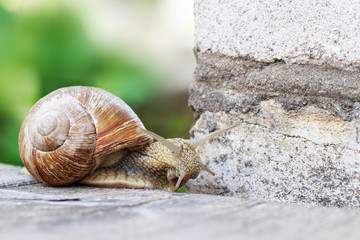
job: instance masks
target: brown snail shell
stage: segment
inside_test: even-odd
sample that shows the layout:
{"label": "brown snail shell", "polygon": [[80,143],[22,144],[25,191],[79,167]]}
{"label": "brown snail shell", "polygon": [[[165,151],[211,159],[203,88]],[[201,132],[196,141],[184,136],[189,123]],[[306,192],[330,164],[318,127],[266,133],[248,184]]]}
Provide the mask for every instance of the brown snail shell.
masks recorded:
{"label": "brown snail shell", "polygon": [[113,94],[99,88],[77,86],[58,89],[39,100],[30,110],[22,124],[19,135],[19,149],[21,158],[25,166],[32,175],[39,180],[53,186],[69,185],[82,179],[97,166],[101,163],[97,162],[102,157],[125,148],[142,145],[151,141],[151,137],[137,130],[139,126],[144,129],[142,122],[127,104]]}

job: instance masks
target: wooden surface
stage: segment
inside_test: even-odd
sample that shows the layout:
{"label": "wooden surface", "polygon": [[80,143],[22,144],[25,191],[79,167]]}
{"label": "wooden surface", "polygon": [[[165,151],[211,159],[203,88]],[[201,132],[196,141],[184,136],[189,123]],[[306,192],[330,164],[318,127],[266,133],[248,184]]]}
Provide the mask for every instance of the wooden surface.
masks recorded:
{"label": "wooden surface", "polygon": [[184,194],[153,190],[106,189],[77,186],[60,188],[49,187],[33,181],[31,177],[21,174],[19,168],[0,165],[0,239],[67,239],[165,239],[222,239],[360,239],[360,211],[356,209],[329,208],[305,205],[284,204],[256,201],[249,201],[237,198],[195,194]]}

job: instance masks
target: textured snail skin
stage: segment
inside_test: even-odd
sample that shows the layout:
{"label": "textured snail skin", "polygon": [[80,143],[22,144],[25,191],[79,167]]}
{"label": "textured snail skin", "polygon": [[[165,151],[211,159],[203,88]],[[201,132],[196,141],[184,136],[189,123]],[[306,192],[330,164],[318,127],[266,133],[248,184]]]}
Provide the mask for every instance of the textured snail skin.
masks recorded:
{"label": "textured snail skin", "polygon": [[[181,187],[186,184],[189,179],[195,179],[199,174],[202,169],[200,159],[196,152],[189,147],[187,140],[177,138],[168,140],[178,146],[182,147],[181,156],[177,157],[165,146],[159,142],[148,144],[140,149],[128,152],[120,161],[109,167],[101,167],[81,181],[81,184],[93,186],[110,187],[141,188],[153,188],[171,191],[176,191]],[[185,172],[180,185],[175,187],[181,170]]]}
{"label": "textured snail skin", "polygon": [[[196,178],[202,169],[214,175],[201,161],[195,150],[197,144],[191,144],[189,140],[179,139],[170,139],[166,140],[159,136],[146,130],[137,115],[119,98],[101,89],[77,86],[59,89],[42,98],[32,107],[24,120],[19,133],[19,149],[21,158],[28,171],[38,180],[53,186],[63,186],[78,183],[94,186],[109,187],[144,188],[154,188],[172,191],[176,191],[190,179]],[[158,142],[152,142],[152,136],[157,138]]]}

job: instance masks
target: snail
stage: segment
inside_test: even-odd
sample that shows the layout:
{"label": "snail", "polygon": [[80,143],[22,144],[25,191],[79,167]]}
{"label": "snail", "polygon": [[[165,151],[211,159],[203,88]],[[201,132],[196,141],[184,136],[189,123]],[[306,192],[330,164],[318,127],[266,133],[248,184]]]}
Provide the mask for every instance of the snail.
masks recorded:
{"label": "snail", "polygon": [[178,138],[170,139],[165,139],[145,129],[143,124],[134,112],[126,103],[116,96],[99,88],[79,86],[61,88],[43,97],[30,109],[21,126],[18,140],[20,156],[28,172],[39,181],[52,186],[64,186],[72,184],[82,184],[91,186],[137,188],[151,188],[172,191],[176,191],[190,179],[195,179],[202,170],[214,175],[212,171],[202,162],[195,150],[198,145],[234,127],[229,127],[212,133],[199,139],[187,140]]}

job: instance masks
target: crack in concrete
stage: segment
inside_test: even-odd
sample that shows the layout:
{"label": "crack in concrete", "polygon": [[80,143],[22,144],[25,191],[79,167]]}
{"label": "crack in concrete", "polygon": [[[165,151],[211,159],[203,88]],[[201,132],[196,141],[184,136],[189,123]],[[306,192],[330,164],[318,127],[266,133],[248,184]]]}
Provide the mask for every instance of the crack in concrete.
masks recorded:
{"label": "crack in concrete", "polygon": [[[278,131],[275,130],[265,125],[261,125],[260,123],[250,122],[246,120],[243,118],[234,117],[233,114],[230,114],[232,119],[237,119],[236,121],[234,120],[231,122],[236,122],[246,124],[251,126],[255,126],[267,131],[280,135],[291,138],[295,138],[300,140],[304,142],[308,142],[314,145],[318,146],[329,147],[327,146],[340,147],[349,150],[354,151],[360,153],[360,150],[355,149],[341,144],[328,143],[324,144],[315,142],[312,140],[299,135],[293,135]],[[240,118],[240,122],[239,120]]]}

